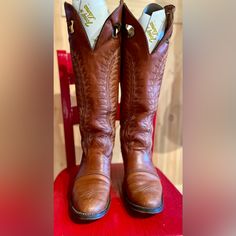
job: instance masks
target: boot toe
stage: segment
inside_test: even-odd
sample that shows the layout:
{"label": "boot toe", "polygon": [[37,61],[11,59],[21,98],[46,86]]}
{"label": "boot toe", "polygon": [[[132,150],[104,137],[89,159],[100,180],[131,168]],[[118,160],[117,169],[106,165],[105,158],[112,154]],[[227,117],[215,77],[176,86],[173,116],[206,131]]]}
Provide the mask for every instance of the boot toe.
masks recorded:
{"label": "boot toe", "polygon": [[109,199],[110,185],[109,181],[106,177],[97,175],[89,175],[87,176],[79,177],[75,182],[74,184],[72,196],[72,203],[73,207],[76,211],[78,214],[87,215],[89,216],[99,214],[107,209],[109,204]]}
{"label": "boot toe", "polygon": [[102,199],[94,198],[86,197],[82,198],[78,198],[78,200],[74,200],[73,203],[76,210],[79,214],[90,215],[95,215],[100,213],[104,211],[106,208],[107,203],[101,200]]}
{"label": "boot toe", "polygon": [[160,207],[162,204],[162,186],[159,177],[155,175],[144,172],[138,172],[132,174],[128,176],[126,186],[126,190],[129,201],[138,206],[143,208],[150,209],[154,209]]}

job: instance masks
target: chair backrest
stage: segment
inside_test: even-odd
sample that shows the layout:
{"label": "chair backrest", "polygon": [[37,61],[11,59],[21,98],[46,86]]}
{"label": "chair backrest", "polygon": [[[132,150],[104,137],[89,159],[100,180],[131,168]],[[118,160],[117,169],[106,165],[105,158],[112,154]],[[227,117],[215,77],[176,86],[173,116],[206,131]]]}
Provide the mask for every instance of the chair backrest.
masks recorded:
{"label": "chair backrest", "polygon": [[[67,168],[75,167],[76,163],[75,148],[73,126],[79,123],[79,111],[78,106],[72,106],[71,102],[70,91],[70,85],[75,84],[75,80],[70,53],[68,53],[64,50],[57,50],[57,54],[59,70],[60,87],[61,93],[62,112],[63,118],[64,129],[65,145],[67,164]],[[153,135],[152,140],[154,145],[154,139],[156,119],[155,115],[153,122]],[[120,104],[118,104],[116,121],[120,119]],[[152,150],[153,152],[153,145]]]}

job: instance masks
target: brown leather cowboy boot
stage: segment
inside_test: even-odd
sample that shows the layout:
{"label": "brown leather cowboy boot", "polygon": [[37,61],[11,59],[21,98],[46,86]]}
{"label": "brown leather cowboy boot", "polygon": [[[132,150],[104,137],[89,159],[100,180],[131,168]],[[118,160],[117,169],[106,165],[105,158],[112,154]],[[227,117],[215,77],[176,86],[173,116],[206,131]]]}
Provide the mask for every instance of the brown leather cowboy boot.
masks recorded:
{"label": "brown leather cowboy boot", "polygon": [[66,16],[68,26],[69,38],[73,67],[76,79],[76,91],[80,114],[80,123],[81,141],[83,152],[80,168],[75,180],[72,193],[72,202],[71,207],[72,211],[79,219],[86,220],[92,220],[100,218],[105,215],[109,207],[110,199],[110,167],[115,134],[115,122],[118,99],[118,88],[120,73],[120,45],[121,39],[120,28],[122,16],[122,4],[110,15],[106,21],[98,38],[94,49],[91,49],[86,33],[83,27],[78,14],[72,5],[65,3]]}
{"label": "brown leather cowboy boot", "polygon": [[[161,84],[167,55],[169,39],[172,33],[173,23],[173,15],[175,7],[171,5],[166,6],[165,10],[167,18],[167,24],[165,34],[161,41],[151,54],[149,53],[147,40],[143,28],[129,10],[124,4],[122,24],[126,26],[122,33],[122,64],[121,87],[121,134],[120,132],[122,153],[124,161],[125,174],[124,181],[124,190],[127,203],[134,210],[143,213],[155,214],[161,212],[163,208],[162,187],[160,180],[152,162],[152,151],[153,119],[156,113]],[[127,30],[127,25],[132,26],[130,31]]]}

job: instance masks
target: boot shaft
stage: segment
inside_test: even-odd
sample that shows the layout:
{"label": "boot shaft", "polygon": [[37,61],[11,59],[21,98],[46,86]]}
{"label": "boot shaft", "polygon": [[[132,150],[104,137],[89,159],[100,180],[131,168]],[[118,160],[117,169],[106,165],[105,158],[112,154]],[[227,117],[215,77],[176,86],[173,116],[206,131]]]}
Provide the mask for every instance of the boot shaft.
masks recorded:
{"label": "boot shaft", "polygon": [[[173,30],[173,14],[175,7],[171,5],[166,6],[165,9],[167,21],[165,35],[152,53],[149,53],[147,38],[142,27],[135,17],[134,17],[125,4],[124,5],[122,23],[124,27],[122,31],[122,61],[121,84],[121,136],[121,140],[123,153],[131,149],[140,150],[150,153],[152,145],[153,123],[153,118],[156,113],[162,80],[166,61],[170,38]],[[127,26],[132,27],[131,33],[127,30]]]}
{"label": "boot shaft", "polygon": [[109,16],[105,22],[97,40],[94,49],[92,48],[78,13],[72,5],[65,3],[65,7],[69,38],[70,48],[75,76],[76,82],[76,91],[77,101],[80,112],[80,127],[82,142],[82,148],[86,155],[92,149],[107,156],[111,156],[115,133],[115,121],[118,98],[118,87],[120,75],[120,56],[121,34],[118,32],[120,27],[122,15],[122,6],[120,6]]}
{"label": "boot shaft", "polygon": [[[120,5],[108,18],[104,24],[93,50],[91,47],[88,38],[80,19],[75,9],[69,4],[65,4],[66,13],[73,66],[76,78],[76,92],[81,116],[80,125],[83,149],[83,143],[87,143],[93,141],[97,136],[96,146],[103,145],[113,147],[114,135],[115,118],[118,99],[118,84],[120,78],[121,86],[121,138],[122,146],[134,147],[138,149],[150,151],[152,146],[153,118],[156,112],[165,65],[169,43],[173,28],[173,18],[174,6],[170,5],[165,7],[167,19],[165,35],[151,54],[149,52],[147,39],[142,27],[126,6],[122,1]],[[131,35],[126,30],[126,25],[132,25],[135,34]],[[118,28],[119,30],[122,22],[122,33],[116,33]],[[112,138],[111,142],[108,140]]]}

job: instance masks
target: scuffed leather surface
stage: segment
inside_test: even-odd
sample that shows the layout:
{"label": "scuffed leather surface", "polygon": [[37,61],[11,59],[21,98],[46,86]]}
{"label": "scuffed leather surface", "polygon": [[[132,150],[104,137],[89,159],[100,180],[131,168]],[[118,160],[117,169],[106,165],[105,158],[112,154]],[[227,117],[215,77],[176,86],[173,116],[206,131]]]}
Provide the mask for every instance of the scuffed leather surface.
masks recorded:
{"label": "scuffed leather surface", "polygon": [[142,27],[129,10],[125,4],[124,6],[122,24],[133,25],[135,33],[133,37],[129,38],[125,29],[122,32],[122,64],[121,87],[121,133],[120,133],[122,153],[124,161],[125,169],[124,185],[127,197],[133,203],[140,206],[151,209],[160,206],[162,199],[162,188],[160,180],[153,165],[151,158],[152,139],[153,129],[153,119],[157,109],[159,95],[167,56],[168,46],[168,41],[172,33],[173,23],[173,18],[174,6],[170,5],[165,7],[167,18],[167,28],[164,37],[151,55],[148,50],[148,43]]}
{"label": "scuffed leather surface", "polygon": [[117,38],[112,38],[113,25],[121,22],[122,6],[120,5],[109,17],[106,21],[96,43],[94,50],[90,47],[88,39],[76,10],[71,5],[66,3],[65,6],[68,30],[73,20],[74,33],[71,34],[69,29],[69,38],[73,67],[76,79],[76,92],[80,113],[80,123],[81,141],[83,153],[81,164],[78,174],[75,180],[72,195],[72,204],[77,211],[90,215],[99,213],[105,210],[109,201],[110,187],[110,166],[115,134],[115,121],[118,98],[118,86],[120,74],[120,49],[121,35],[119,34]]}

